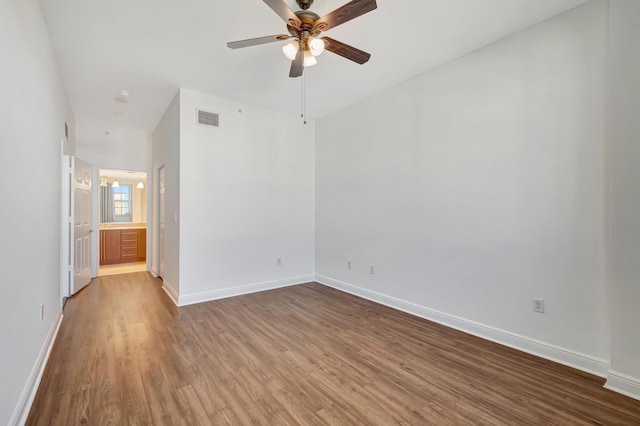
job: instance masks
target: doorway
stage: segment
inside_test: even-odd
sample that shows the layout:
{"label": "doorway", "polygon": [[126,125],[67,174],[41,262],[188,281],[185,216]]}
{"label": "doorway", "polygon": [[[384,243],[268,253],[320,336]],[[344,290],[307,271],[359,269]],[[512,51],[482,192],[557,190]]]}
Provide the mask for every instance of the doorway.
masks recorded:
{"label": "doorway", "polygon": [[148,188],[147,173],[143,171],[100,169],[98,173],[99,185],[98,209],[99,223],[99,265],[97,276],[143,271],[147,271],[147,198]]}

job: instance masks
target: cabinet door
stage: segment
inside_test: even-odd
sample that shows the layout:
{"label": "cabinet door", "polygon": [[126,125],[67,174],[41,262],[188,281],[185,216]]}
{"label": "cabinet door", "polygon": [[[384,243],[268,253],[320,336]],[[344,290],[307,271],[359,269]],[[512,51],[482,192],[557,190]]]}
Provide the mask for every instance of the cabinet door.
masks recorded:
{"label": "cabinet door", "polygon": [[137,235],[138,239],[137,243],[138,249],[138,260],[143,261],[141,260],[146,260],[146,229],[138,229],[138,233]]}
{"label": "cabinet door", "polygon": [[121,239],[120,230],[104,230],[104,261],[116,261],[121,259],[120,251]]}

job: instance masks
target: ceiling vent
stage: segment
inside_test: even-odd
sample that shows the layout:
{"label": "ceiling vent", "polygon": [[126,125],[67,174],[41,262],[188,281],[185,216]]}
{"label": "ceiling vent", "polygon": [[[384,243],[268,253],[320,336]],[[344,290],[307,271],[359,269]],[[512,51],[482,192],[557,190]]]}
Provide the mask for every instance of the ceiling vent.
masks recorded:
{"label": "ceiling vent", "polygon": [[219,127],[219,114],[205,111],[197,109],[197,124],[206,126],[215,127]]}

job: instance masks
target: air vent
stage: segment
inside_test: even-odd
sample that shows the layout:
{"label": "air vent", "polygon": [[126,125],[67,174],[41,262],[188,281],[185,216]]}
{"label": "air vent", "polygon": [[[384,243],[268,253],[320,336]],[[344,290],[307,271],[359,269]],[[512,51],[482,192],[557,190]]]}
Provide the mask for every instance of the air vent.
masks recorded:
{"label": "air vent", "polygon": [[219,115],[216,113],[209,112],[201,110],[197,110],[197,124],[201,125],[213,127],[219,127]]}

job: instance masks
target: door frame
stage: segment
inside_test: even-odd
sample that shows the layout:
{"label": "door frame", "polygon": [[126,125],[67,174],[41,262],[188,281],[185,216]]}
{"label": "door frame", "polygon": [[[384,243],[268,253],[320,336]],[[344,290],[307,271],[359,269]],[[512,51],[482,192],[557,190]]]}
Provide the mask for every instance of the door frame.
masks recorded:
{"label": "door frame", "polygon": [[[164,245],[165,239],[161,237],[163,231],[162,227],[167,225],[163,222],[163,218],[166,223],[166,171],[165,164],[161,164],[157,169],[156,189],[155,192],[157,195],[157,213],[156,217],[157,221],[154,227],[156,231],[156,242],[155,246],[156,250],[156,258],[154,259],[156,262],[156,276],[161,278],[164,280],[165,267],[164,262],[165,249]],[[165,176],[164,184],[162,181],[161,175],[163,172]],[[164,194],[160,193],[164,188]]]}

